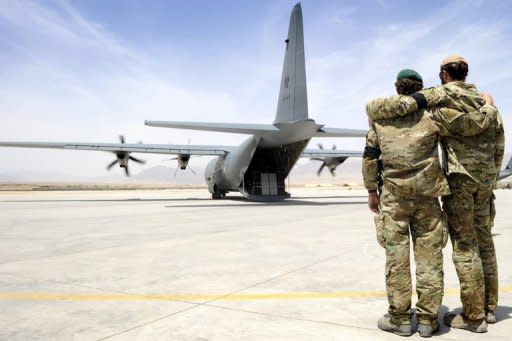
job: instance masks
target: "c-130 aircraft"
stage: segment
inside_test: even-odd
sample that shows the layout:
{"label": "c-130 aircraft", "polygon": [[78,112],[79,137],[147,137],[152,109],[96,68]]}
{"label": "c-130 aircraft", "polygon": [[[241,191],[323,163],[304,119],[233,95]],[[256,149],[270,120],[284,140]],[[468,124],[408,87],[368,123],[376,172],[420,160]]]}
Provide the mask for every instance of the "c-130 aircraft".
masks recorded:
{"label": "c-130 aircraft", "polygon": [[126,144],[122,138],[120,143],[28,142],[0,142],[0,147],[47,148],[102,151],[113,152],[117,159],[108,168],[117,163],[128,173],[128,160],[142,162],[129,154],[133,152],[139,153],[176,154],[180,168],[186,168],[191,155],[209,155],[217,157],[210,161],[205,170],[205,179],[213,199],[220,199],[231,191],[237,191],[250,200],[265,201],[276,201],[291,197],[286,190],[285,181],[293,167],[300,157],[321,158],[331,171],[349,157],[362,157],[362,151],[347,151],[318,149],[314,150],[304,149],[312,137],[365,137],[367,130],[326,128],[308,117],[307,93],[305,63],[302,10],[299,2],[292,10],[289,26],[288,36],[285,42],[285,54],[276,117],[272,124],[252,124],[158,121],[145,121],[146,126],[245,134],[252,135],[239,146],[187,145]]}

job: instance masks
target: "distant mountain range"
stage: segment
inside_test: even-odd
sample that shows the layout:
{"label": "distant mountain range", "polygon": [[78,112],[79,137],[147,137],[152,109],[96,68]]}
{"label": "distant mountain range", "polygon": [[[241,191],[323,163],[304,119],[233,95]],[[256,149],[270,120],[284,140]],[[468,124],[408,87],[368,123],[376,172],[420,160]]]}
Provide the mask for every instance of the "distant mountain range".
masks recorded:
{"label": "distant mountain range", "polygon": [[[182,170],[160,165],[147,168],[142,167],[140,171],[136,173],[133,168],[131,177],[125,177],[122,173],[118,172],[106,175],[102,177],[79,177],[67,174],[49,173],[32,171],[22,172],[18,174],[0,174],[0,182],[18,183],[43,181],[48,182],[78,182],[118,183],[131,184],[129,183],[145,184],[167,184],[200,186],[205,185],[204,174],[204,168],[196,166],[193,167],[195,174],[190,169]],[[293,169],[289,178],[290,182],[296,185],[301,184],[362,184],[361,167],[361,160],[357,158],[349,159],[343,164],[339,166],[334,177],[330,173],[326,167],[320,176],[317,176],[317,171],[321,165],[321,162],[315,161],[308,161],[299,164]]]}
{"label": "distant mountain range", "polygon": [[[44,182],[56,182],[77,183],[86,182],[97,183],[130,184],[160,184],[201,186],[205,186],[204,173],[204,168],[199,166],[193,166],[196,175],[189,169],[183,170],[179,169],[177,173],[175,168],[161,165],[157,165],[152,167],[141,167],[139,172],[132,168],[132,176],[126,177],[120,172],[113,172],[107,175],[100,177],[79,177],[68,174],[48,173],[40,172],[32,170],[15,174],[4,174],[0,173],[0,182],[17,183],[46,181]],[[317,176],[317,171],[322,163],[318,161],[301,160],[292,171],[287,181],[293,185],[309,185],[322,184],[345,185],[362,185],[363,181],[361,171],[361,158],[349,158],[347,161],[339,166],[336,171],[336,176],[332,176],[326,167],[320,176]],[[506,154],[504,158],[504,165],[509,159],[511,154]]]}

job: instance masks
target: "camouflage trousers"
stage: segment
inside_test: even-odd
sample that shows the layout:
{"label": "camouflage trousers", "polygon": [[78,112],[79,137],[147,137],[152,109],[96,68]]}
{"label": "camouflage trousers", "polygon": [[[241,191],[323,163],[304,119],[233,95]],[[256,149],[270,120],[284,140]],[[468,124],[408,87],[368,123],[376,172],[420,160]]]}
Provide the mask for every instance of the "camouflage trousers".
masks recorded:
{"label": "camouflage trousers", "polygon": [[494,207],[492,190],[487,187],[480,185],[465,175],[459,174],[452,174],[448,178],[451,194],[443,198],[443,207],[448,217],[448,226],[453,249],[452,257],[459,279],[461,290],[460,294],[464,315],[471,319],[482,319],[486,310],[494,311],[497,305],[498,293],[498,280],[496,256],[491,230],[494,217]]}
{"label": "camouflage trousers", "polygon": [[477,234],[481,259],[484,272],[486,305],[485,307],[486,311],[495,311],[498,303],[498,271],[496,254],[493,241],[492,228],[494,225],[494,221],[496,213],[494,201],[495,197],[493,192],[490,201],[490,218],[488,228],[480,227],[477,228]]}
{"label": "camouflage trousers", "polygon": [[410,235],[413,243],[413,248],[416,265],[416,290],[418,297],[416,311],[419,322],[428,324],[437,319],[442,300],[444,287],[443,278],[443,257],[442,250],[448,238],[445,217],[437,198],[426,197],[418,198],[402,198],[394,195],[384,188],[380,198],[380,212],[375,218],[378,242],[386,250],[386,264],[385,273],[387,294],[389,306],[388,310],[393,323],[402,323],[410,321],[412,315],[411,304],[412,288],[410,268]]}

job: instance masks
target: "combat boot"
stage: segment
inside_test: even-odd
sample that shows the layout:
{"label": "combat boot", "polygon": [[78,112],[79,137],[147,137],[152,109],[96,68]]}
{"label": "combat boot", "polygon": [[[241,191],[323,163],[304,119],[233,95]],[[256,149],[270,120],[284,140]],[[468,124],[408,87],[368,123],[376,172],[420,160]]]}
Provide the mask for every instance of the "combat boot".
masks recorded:
{"label": "combat boot", "polygon": [[393,333],[397,335],[404,336],[411,336],[412,332],[411,323],[405,324],[396,324],[391,321],[391,317],[389,315],[385,315],[378,320],[378,328],[384,331]]}
{"label": "combat boot", "polygon": [[488,311],[486,314],[486,319],[487,323],[492,324],[496,323],[497,322],[495,313],[493,312],[495,311]]}
{"label": "combat boot", "polygon": [[439,330],[439,324],[438,320],[436,320],[431,323],[419,323],[418,326],[418,332],[421,337],[430,337]]}
{"label": "combat boot", "polygon": [[444,323],[448,326],[459,329],[463,329],[471,331],[477,333],[483,333],[487,332],[487,323],[485,319],[476,320],[472,320],[468,319],[461,313],[457,314],[453,313],[446,313],[444,316]]}

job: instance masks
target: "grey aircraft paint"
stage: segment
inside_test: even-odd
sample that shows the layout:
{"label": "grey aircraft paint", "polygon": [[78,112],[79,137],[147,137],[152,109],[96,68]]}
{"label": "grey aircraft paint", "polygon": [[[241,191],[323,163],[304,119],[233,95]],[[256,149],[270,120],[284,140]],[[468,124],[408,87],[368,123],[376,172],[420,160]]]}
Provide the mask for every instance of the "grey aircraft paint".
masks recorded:
{"label": "grey aircraft paint", "polygon": [[303,25],[302,13],[300,4],[296,4],[291,14],[287,39],[285,41],[285,53],[277,110],[276,118],[274,123],[301,121],[308,119],[308,106],[306,81],[305,60]]}
{"label": "grey aircraft paint", "polygon": [[[245,141],[239,149],[232,152],[226,158],[220,157],[216,160],[212,160],[205,175],[209,185],[209,189],[214,198],[219,198],[229,191],[234,190],[240,191],[246,197],[254,200],[271,201],[284,199],[290,196],[285,187],[285,180],[309,141],[323,127],[308,117],[307,92],[305,66],[304,41],[301,6],[297,4],[292,11],[289,25],[288,36],[285,42],[285,54],[278,101],[276,117],[273,126],[279,130],[272,129],[254,136]],[[246,157],[240,155],[250,155],[250,159]]]}

